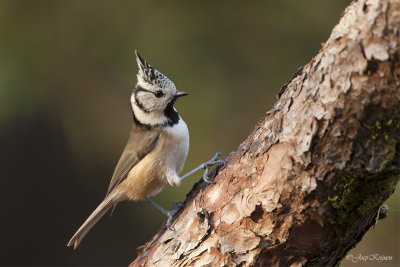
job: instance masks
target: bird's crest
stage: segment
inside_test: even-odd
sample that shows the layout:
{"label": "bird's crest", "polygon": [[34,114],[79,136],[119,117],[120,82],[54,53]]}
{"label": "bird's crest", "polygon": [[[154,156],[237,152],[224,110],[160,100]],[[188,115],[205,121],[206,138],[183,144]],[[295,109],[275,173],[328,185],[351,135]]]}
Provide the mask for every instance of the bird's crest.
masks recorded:
{"label": "bird's crest", "polygon": [[139,53],[135,50],[136,58],[139,69],[138,77],[138,81],[141,81],[150,85],[152,85],[156,86],[160,88],[164,88],[168,85],[172,85],[173,84],[167,77],[147,63],[147,61],[142,58]]}

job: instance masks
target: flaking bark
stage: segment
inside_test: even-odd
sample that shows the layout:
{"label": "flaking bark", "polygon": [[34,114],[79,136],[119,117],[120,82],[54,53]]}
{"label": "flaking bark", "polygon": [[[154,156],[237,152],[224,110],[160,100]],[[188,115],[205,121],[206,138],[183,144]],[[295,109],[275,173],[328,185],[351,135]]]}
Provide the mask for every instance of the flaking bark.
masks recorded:
{"label": "flaking bark", "polygon": [[345,11],[339,23],[333,30],[330,37],[310,63],[301,68],[279,93],[280,98],[251,134],[229,158],[227,166],[221,170],[215,178],[216,184],[199,183],[194,187],[174,221],[174,231],[163,228],[144,246],[132,266],[237,266],[300,266],[304,265],[335,266],[375,222],[379,214],[379,208],[394,190],[400,175],[400,63],[400,2],[395,0],[360,0],[352,3]]}

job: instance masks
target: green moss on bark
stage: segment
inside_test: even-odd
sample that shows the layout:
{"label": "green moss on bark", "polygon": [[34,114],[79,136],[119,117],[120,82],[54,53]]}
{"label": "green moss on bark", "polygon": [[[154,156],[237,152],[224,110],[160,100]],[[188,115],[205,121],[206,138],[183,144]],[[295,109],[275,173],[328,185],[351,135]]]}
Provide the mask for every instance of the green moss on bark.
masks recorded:
{"label": "green moss on bark", "polygon": [[393,192],[400,178],[400,167],[392,165],[396,156],[397,146],[399,141],[400,129],[400,121],[396,120],[391,120],[387,121],[378,121],[370,127],[372,140],[382,140],[389,149],[379,169],[375,172],[369,172],[365,171],[353,173],[349,173],[342,176],[341,181],[334,189],[336,193],[327,198],[336,212],[336,219],[331,223],[348,224],[352,224],[358,219],[364,215],[378,204],[383,202],[387,196]]}
{"label": "green moss on bark", "polygon": [[333,223],[346,224],[351,224],[359,218],[364,215],[372,208],[383,201],[384,201],[384,197],[393,192],[400,177],[400,169],[394,166],[390,166],[375,173],[370,173],[362,172],[354,174],[347,174],[342,177],[344,183],[340,186],[340,190],[338,190],[338,194],[333,197],[328,197],[331,204],[336,211],[336,219]]}

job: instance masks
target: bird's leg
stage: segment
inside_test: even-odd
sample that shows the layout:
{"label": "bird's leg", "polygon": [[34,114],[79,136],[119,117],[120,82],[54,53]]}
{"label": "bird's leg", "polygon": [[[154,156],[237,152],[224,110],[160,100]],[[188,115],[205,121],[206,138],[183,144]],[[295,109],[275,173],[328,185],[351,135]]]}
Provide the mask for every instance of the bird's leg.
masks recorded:
{"label": "bird's leg", "polygon": [[[212,159],[207,162],[203,163],[191,171],[184,175],[180,178],[180,182],[181,182],[186,178],[196,172],[202,169],[205,169],[205,171],[203,175],[203,180],[208,183],[216,183],[211,181],[208,178],[208,172],[210,167],[217,164],[218,165],[223,166],[227,163],[225,154],[221,153],[222,152],[217,152]],[[221,156],[225,158],[224,160],[218,159],[219,156]]]}
{"label": "bird's leg", "polygon": [[[208,177],[208,173],[210,168],[214,165],[224,166],[226,163],[226,157],[223,153],[219,152],[214,155],[214,157],[210,160],[200,165],[196,168],[181,177],[180,178],[180,182],[192,174],[202,169],[206,169],[202,177],[205,182],[209,183],[213,183],[215,182],[209,180]],[[169,211],[163,208],[149,198],[147,196],[147,201],[168,217],[168,219],[166,225],[171,231],[172,218],[183,204],[179,202],[174,202],[172,211]],[[224,160],[218,159],[219,155],[225,158]]]}
{"label": "bird's leg", "polygon": [[163,208],[149,198],[147,197],[148,202],[151,204],[168,217],[168,219],[166,225],[170,230],[172,230],[174,229],[171,229],[172,219],[175,214],[182,205],[182,203],[178,202],[174,202],[173,207],[174,208],[170,211],[167,210]]}
{"label": "bird's leg", "polygon": [[113,206],[109,216],[111,217],[117,205],[117,204],[116,202]]}

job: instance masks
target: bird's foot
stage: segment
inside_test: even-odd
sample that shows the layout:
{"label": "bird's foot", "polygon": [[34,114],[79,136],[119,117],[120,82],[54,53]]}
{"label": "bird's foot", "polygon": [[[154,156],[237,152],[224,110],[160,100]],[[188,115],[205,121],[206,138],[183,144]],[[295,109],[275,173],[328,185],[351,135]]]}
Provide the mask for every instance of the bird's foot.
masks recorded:
{"label": "bird's foot", "polygon": [[[227,159],[226,155],[220,152],[217,152],[211,160],[202,164],[202,169],[206,169],[205,170],[203,174],[203,179],[206,183],[215,184],[215,182],[210,180],[209,179],[210,175],[209,170],[211,166],[217,165],[217,168],[221,168],[223,166],[227,164]],[[217,157],[222,157],[225,159],[220,159]]]}
{"label": "bird's foot", "polygon": [[172,220],[174,216],[177,212],[183,205],[183,203],[179,202],[174,202],[173,205],[173,209],[171,211],[167,211],[166,216],[167,214],[168,218],[166,225],[169,230],[175,231],[176,230],[171,227],[172,223]]}

